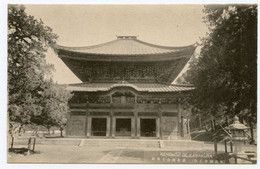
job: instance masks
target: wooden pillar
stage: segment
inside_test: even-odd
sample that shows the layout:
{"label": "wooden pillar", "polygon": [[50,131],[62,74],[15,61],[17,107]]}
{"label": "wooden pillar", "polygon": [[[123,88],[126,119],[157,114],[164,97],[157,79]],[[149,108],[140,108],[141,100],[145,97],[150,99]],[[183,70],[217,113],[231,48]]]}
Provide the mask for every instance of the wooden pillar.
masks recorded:
{"label": "wooden pillar", "polygon": [[185,117],[181,116],[181,120],[180,129],[181,137],[184,137],[184,118]]}
{"label": "wooden pillar", "polygon": [[88,116],[87,119],[87,137],[89,138],[91,135],[91,130],[92,118]]}
{"label": "wooden pillar", "polygon": [[88,120],[89,116],[90,116],[89,109],[89,105],[90,104],[86,103],[86,111],[85,124],[85,136],[88,137],[87,135],[88,127],[88,122],[89,124]]}
{"label": "wooden pillar", "polygon": [[136,139],[137,137],[137,120],[138,114],[134,109],[134,135]]}
{"label": "wooden pillar", "polygon": [[106,137],[109,137],[110,135],[110,117],[107,117],[107,118],[106,122],[107,120],[106,133]]}
{"label": "wooden pillar", "polygon": [[116,137],[115,136],[116,124],[116,118],[114,117],[112,117],[112,132],[111,130],[112,134],[112,138]]}
{"label": "wooden pillar", "polygon": [[135,118],[133,117],[131,117],[131,137],[134,138],[135,136]]}
{"label": "wooden pillar", "polygon": [[160,127],[161,129],[160,124],[160,118],[156,118],[156,137],[159,138],[160,138]]}
{"label": "wooden pillar", "polygon": [[113,103],[113,99],[111,94],[110,97],[110,103]]}
{"label": "wooden pillar", "polygon": [[109,137],[112,137],[112,133],[113,125],[112,127],[113,123],[113,114],[111,110],[110,111],[110,119],[109,117],[110,121],[110,126],[109,127],[110,133]]}
{"label": "wooden pillar", "polygon": [[214,153],[216,158],[218,153],[216,152],[218,152],[217,147],[217,141],[214,141]]}
{"label": "wooden pillar", "polygon": [[162,140],[162,112],[160,110],[159,115],[159,119],[160,125],[159,132],[159,136]]}
{"label": "wooden pillar", "polygon": [[181,118],[181,111],[180,104],[179,101],[177,104],[178,116],[177,120],[178,124],[177,122],[178,126],[177,124],[178,137],[181,137],[181,122],[180,124]]}
{"label": "wooden pillar", "polygon": [[138,139],[139,137],[140,139],[140,117],[137,117],[137,126],[136,131],[137,129],[137,134],[136,134]]}
{"label": "wooden pillar", "polygon": [[188,119],[187,122],[188,135],[190,138],[190,119]]}

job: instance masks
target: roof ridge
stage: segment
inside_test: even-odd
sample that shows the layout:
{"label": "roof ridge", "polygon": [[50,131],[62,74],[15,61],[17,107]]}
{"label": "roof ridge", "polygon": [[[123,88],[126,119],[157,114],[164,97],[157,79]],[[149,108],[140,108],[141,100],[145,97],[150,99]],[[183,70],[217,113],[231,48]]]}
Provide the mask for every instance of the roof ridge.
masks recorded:
{"label": "roof ridge", "polygon": [[196,44],[196,43],[189,45],[176,47],[172,46],[165,46],[154,44],[139,40],[140,39],[130,39],[136,41],[143,44],[153,47],[161,48],[166,49],[179,49],[195,46]]}
{"label": "roof ridge", "polygon": [[74,47],[70,47],[59,45],[57,45],[58,49],[60,46],[60,48],[65,49],[75,49],[80,50],[91,49],[99,47],[104,46],[111,44],[112,44],[118,41],[120,39],[117,39],[103,43],[95,45],[87,46]]}

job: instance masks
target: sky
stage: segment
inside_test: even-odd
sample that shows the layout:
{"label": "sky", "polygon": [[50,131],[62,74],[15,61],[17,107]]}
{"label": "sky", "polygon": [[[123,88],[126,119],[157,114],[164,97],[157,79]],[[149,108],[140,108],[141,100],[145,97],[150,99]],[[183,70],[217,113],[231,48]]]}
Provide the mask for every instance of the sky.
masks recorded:
{"label": "sky", "polygon": [[[200,38],[205,36],[206,32],[208,31],[207,27],[203,21],[203,5],[25,5],[27,14],[34,16],[37,19],[41,19],[44,23],[44,25],[51,27],[55,33],[59,36],[57,43],[64,46],[89,46],[115,40],[117,35],[131,35],[138,36],[138,39],[150,43],[165,46],[184,46],[193,44],[200,41]],[[47,62],[54,64],[55,70],[56,70],[53,74],[53,80],[60,84],[79,83],[81,82],[67,67],[52,50],[47,53]]]}

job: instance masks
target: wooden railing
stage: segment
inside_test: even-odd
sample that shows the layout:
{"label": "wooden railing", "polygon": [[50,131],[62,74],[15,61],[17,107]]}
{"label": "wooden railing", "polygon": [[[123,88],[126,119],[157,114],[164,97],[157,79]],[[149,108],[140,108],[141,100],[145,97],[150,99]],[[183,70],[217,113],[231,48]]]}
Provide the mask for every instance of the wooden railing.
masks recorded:
{"label": "wooden railing", "polygon": [[[250,163],[255,164],[257,163],[256,153],[254,152],[255,153],[250,153],[247,152],[243,153],[235,153],[237,154],[233,153],[229,153],[230,158],[234,158],[235,162],[235,164],[238,164],[238,159],[239,159],[250,162]],[[248,156],[246,157],[241,157],[243,156]]]}

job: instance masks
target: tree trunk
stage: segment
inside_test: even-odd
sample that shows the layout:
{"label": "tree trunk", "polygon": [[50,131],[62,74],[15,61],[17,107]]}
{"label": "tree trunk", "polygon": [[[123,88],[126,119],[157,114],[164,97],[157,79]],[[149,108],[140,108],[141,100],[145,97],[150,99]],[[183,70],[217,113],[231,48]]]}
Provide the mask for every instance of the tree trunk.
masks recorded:
{"label": "tree trunk", "polygon": [[239,118],[240,123],[244,124],[244,120],[242,114]]}
{"label": "tree trunk", "polygon": [[11,149],[13,149],[14,140],[14,136],[12,134],[11,136]]}
{"label": "tree trunk", "polygon": [[250,120],[250,129],[251,139],[250,143],[252,144],[255,143],[254,137],[254,133],[253,124]]}
{"label": "tree trunk", "polygon": [[49,136],[50,135],[51,135],[50,131],[50,127],[48,126],[47,128]]}
{"label": "tree trunk", "polygon": [[60,137],[63,137],[63,129],[64,128],[60,127]]}
{"label": "tree trunk", "polygon": [[227,114],[225,117],[226,119],[226,127],[230,126],[229,125],[229,122]]}
{"label": "tree trunk", "polygon": [[202,128],[202,125],[201,122],[202,124],[201,120],[202,122],[201,117],[199,117],[199,130],[203,129]]}
{"label": "tree trunk", "polygon": [[215,131],[213,119],[211,121],[211,125],[212,131]]}
{"label": "tree trunk", "polygon": [[213,119],[213,127],[214,125],[213,131],[215,131],[216,127],[216,121],[217,120]]}

